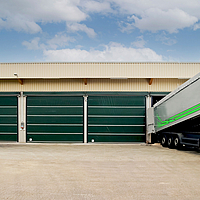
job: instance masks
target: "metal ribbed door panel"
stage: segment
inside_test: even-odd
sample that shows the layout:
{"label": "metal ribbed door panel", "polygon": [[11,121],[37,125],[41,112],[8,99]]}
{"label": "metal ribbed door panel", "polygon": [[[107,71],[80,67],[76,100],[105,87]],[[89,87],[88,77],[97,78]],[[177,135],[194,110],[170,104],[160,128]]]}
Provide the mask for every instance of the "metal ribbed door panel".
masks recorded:
{"label": "metal ribbed door panel", "polygon": [[27,97],[27,141],[38,142],[79,142],[83,142],[83,97],[60,97],[62,96],[55,97],[49,97]]}
{"label": "metal ribbed door panel", "polygon": [[96,96],[90,97],[89,95],[88,102],[88,140],[90,143],[93,139],[95,143],[96,142],[145,142],[145,97],[143,96]]}
{"label": "metal ribbed door panel", "polygon": [[3,96],[5,97],[0,97],[0,141],[17,141],[17,97],[12,97],[14,96],[9,97]]}

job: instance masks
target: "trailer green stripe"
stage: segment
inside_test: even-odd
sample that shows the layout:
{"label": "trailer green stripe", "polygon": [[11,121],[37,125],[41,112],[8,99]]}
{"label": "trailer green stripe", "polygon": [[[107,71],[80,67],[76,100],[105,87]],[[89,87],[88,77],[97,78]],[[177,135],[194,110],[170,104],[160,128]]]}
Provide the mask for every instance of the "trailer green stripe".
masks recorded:
{"label": "trailer green stripe", "polygon": [[164,126],[170,123],[178,120],[184,117],[194,113],[198,111],[200,111],[200,104],[198,104],[178,114],[167,119],[163,121],[161,119],[157,114],[157,117],[159,121],[157,124],[157,125],[159,128]]}

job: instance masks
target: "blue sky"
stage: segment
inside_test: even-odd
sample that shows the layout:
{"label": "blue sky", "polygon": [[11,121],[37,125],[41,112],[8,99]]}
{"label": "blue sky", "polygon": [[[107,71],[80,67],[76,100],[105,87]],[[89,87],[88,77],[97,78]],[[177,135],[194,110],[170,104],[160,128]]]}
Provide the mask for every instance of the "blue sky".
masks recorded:
{"label": "blue sky", "polygon": [[158,62],[162,61],[177,62],[200,62],[200,0],[170,0],[166,1],[154,0],[59,0],[0,0],[0,62],[83,62],[107,62]]}

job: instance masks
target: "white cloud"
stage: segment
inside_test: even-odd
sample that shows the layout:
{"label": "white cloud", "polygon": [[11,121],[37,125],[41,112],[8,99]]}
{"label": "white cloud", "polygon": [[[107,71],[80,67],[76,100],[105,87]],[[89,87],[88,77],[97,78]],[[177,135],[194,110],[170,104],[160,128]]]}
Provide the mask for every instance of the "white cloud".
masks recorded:
{"label": "white cloud", "polygon": [[169,32],[170,33],[174,33],[178,32],[178,29],[182,29],[194,25],[197,21],[198,23],[198,18],[190,15],[179,9],[171,9],[167,11],[164,11],[156,8],[152,8],[147,10],[141,15],[141,18],[137,17],[134,15],[131,17],[135,22],[129,24],[129,28],[123,29],[124,30],[131,30],[131,28],[136,27],[143,31],[147,30],[150,31],[155,32],[161,30],[165,30]]}
{"label": "white cloud", "polygon": [[35,38],[29,42],[27,41],[25,41],[21,44],[27,47],[27,49],[32,50],[37,50],[41,49],[41,48],[39,44],[40,39],[41,38],[37,37]]}
{"label": "white cloud", "polygon": [[143,35],[139,36],[138,36],[136,41],[132,42],[131,44],[136,47],[139,48],[143,48],[146,43],[147,42],[143,39]]}
{"label": "white cloud", "polygon": [[85,32],[89,37],[94,38],[96,35],[95,31],[91,28],[88,28],[85,24],[73,23],[67,23],[67,30],[71,32],[75,32],[80,31]]}
{"label": "white cloud", "polygon": [[59,47],[63,47],[67,46],[69,42],[74,42],[75,40],[74,38],[67,36],[65,35],[67,34],[59,33],[55,35],[54,38],[51,39],[47,41],[48,47],[48,48],[53,49],[57,49]]}
{"label": "white cloud", "polygon": [[40,38],[38,37],[37,37],[33,39],[29,42],[27,41],[25,41],[21,44],[27,47],[27,49],[32,50],[37,50],[41,49],[43,50],[52,49],[56,49],[58,48],[67,46],[69,42],[74,42],[75,40],[75,39],[68,36],[66,36],[66,34],[61,33],[57,33],[53,38],[48,40],[45,42],[44,43],[40,42]]}
{"label": "white cloud", "polygon": [[161,33],[163,34],[157,36],[156,39],[158,41],[160,41],[164,44],[169,46],[173,45],[177,43],[177,40],[169,37],[168,38],[165,32]]}
{"label": "white cloud", "polygon": [[125,22],[122,21],[118,23],[118,24],[120,28],[120,30],[123,34],[124,32],[131,33],[134,28],[135,30],[135,27],[133,23]]}
{"label": "white cloud", "polygon": [[130,31],[136,27],[143,31],[147,30],[151,31],[166,30],[171,33],[177,32],[179,29],[194,26],[194,30],[198,29],[199,25],[195,24],[200,18],[200,0],[169,0],[165,1],[155,0],[144,0],[140,1],[132,0],[62,0],[42,0],[38,1],[34,0],[0,0],[0,29],[13,29],[17,31],[23,31],[29,33],[36,33],[42,31],[39,23],[45,24],[46,23],[55,23],[66,22],[73,31],[85,31],[90,37],[94,37],[95,33],[93,29],[89,28],[82,24],[84,20],[90,18],[90,13],[99,13],[105,15],[111,14],[118,17],[120,13],[124,16],[133,16],[135,23],[125,22],[126,26],[121,31]]}
{"label": "white cloud", "polygon": [[198,24],[195,24],[193,30],[195,30],[195,31],[200,28],[200,23],[196,23]]}
{"label": "white cloud", "polygon": [[83,7],[86,12],[90,12],[99,13],[104,12],[102,13],[113,12],[115,11],[113,10],[112,9],[109,2],[105,1],[100,1],[102,2],[92,0],[90,1],[86,0],[82,0],[81,2],[81,6]]}
{"label": "white cloud", "polygon": [[168,1],[153,0],[149,1],[149,0],[136,1],[130,0],[108,0],[117,7],[119,12],[124,15],[132,16],[135,21],[134,23],[130,23],[129,20],[125,21],[123,27],[121,23],[120,25],[121,31],[130,33],[135,27],[139,28],[140,30],[144,31],[148,30],[149,31],[155,32],[159,30],[165,30],[171,33],[177,32],[180,28],[181,29],[194,26],[200,19],[200,0],[189,0],[191,1],[183,0],[166,0]]}
{"label": "white cloud", "polygon": [[88,51],[86,50],[76,49],[72,49],[50,50],[46,50],[43,52],[46,61],[52,61],[81,62],[99,62],[109,61],[113,62],[116,61],[123,62],[146,61],[162,61],[162,56],[157,54],[152,49],[146,48],[138,49],[132,48],[128,48],[120,44],[116,43],[110,43],[109,45],[105,45],[103,50],[98,50],[92,49]]}
{"label": "white cloud", "polygon": [[13,29],[17,31],[21,31],[22,30],[29,33],[33,34],[39,32],[43,31],[42,30],[39,25],[34,22],[35,21],[29,20],[28,20],[24,18],[21,16],[16,16],[14,17],[9,17],[4,20],[3,21],[0,17],[0,29],[4,29],[2,28],[9,29]]}
{"label": "white cloud", "polygon": [[79,5],[81,0],[48,0],[48,2],[45,0],[35,1],[37,0],[0,0],[0,28],[13,29],[19,31],[24,31],[30,33],[35,33],[41,31],[40,26],[36,23],[40,22],[44,23],[63,22],[63,21],[68,22],[79,22],[84,20],[89,16],[80,10]]}
{"label": "white cloud", "polygon": [[192,26],[194,23],[198,22],[198,18],[190,15],[183,11],[179,9],[171,9],[167,11],[163,11],[159,9],[155,9],[153,8],[148,10],[147,10],[145,14],[142,17],[142,19],[136,18],[138,17],[133,16],[133,18],[135,21],[135,26],[141,30],[149,30],[154,32],[155,31],[162,30],[166,30],[170,33],[177,32],[179,28],[180,29],[184,29],[183,28]]}
{"label": "white cloud", "polygon": [[200,1],[198,0],[189,0],[191,1],[185,0],[169,0],[165,1],[157,0],[143,0],[139,1],[133,0],[105,0],[108,1],[116,7],[117,7],[120,13],[128,15],[133,15],[141,16],[143,12],[144,12],[149,9],[154,8],[159,9],[163,11],[167,11],[171,9],[173,10],[177,8],[184,11],[185,12],[192,16],[194,16],[198,18],[200,18],[200,11],[199,13],[200,7]]}

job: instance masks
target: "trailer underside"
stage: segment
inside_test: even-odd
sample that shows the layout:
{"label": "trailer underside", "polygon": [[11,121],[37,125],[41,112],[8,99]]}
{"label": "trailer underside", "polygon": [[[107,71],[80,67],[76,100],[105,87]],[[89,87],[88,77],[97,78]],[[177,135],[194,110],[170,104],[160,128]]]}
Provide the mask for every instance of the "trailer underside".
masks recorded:
{"label": "trailer underside", "polygon": [[170,148],[179,148],[183,146],[183,145],[188,146],[199,147],[200,143],[200,116],[195,116],[197,117],[192,118],[168,128],[162,131],[158,132],[157,133],[154,138],[155,143],[156,142],[160,142],[163,146],[167,146]]}

